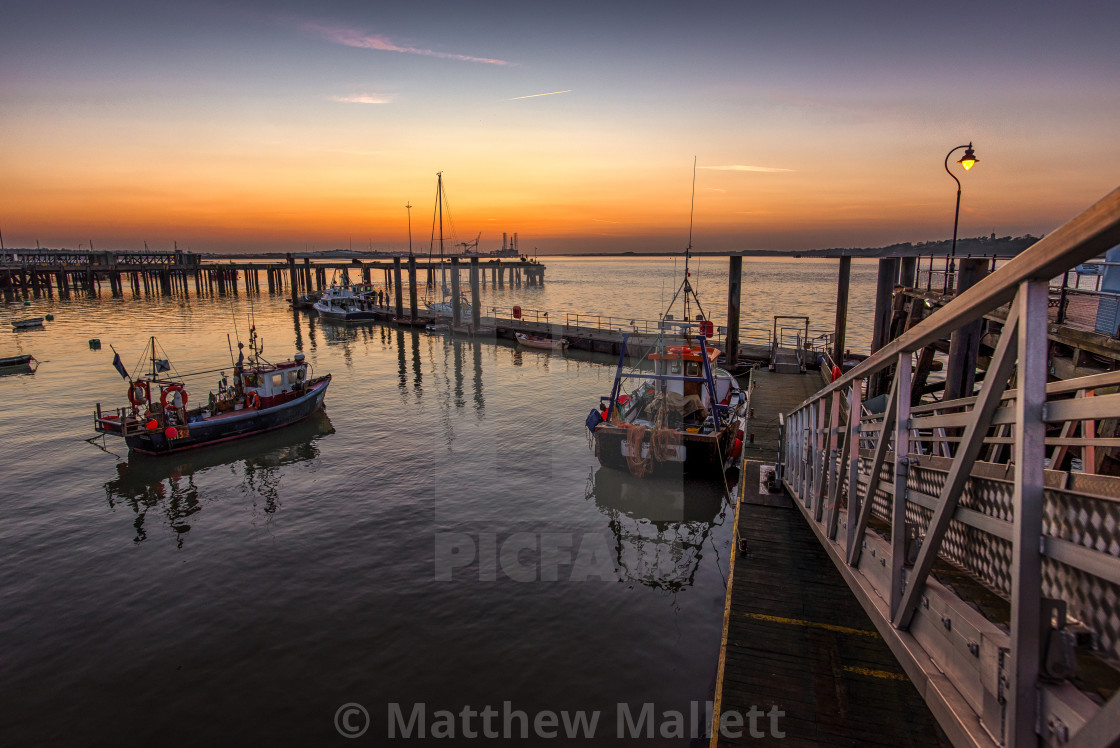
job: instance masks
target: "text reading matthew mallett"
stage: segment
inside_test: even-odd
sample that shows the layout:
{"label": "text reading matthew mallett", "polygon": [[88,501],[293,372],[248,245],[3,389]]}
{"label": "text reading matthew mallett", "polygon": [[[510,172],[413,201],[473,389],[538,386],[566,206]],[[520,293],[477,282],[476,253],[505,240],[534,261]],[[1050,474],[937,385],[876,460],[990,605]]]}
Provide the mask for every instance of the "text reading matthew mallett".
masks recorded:
{"label": "text reading matthew mallett", "polygon": [[[458,710],[429,710],[424,702],[403,706],[397,703],[388,703],[388,738],[393,739],[527,739],[531,736],[542,739],[587,739],[603,735],[612,730],[615,737],[628,739],[679,738],[706,738],[712,726],[712,702],[692,702],[687,712],[675,710],[658,710],[653,702],[636,705],[617,703],[613,720],[604,720],[602,710],[548,710],[526,711],[514,708],[511,702],[505,700],[500,708],[488,705],[481,708],[465,706]],[[786,713],[774,704],[767,711],[753,705],[745,711],[721,709],[718,727],[721,736],[728,738],[785,738],[779,723]]]}

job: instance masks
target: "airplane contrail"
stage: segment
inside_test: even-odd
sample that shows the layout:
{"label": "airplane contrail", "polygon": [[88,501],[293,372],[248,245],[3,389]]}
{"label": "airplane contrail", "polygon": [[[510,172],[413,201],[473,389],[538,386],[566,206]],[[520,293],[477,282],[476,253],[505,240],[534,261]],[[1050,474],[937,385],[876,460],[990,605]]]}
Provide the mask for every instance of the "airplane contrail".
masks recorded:
{"label": "airplane contrail", "polygon": [[523,96],[513,97],[508,100],[514,100],[523,99],[546,96],[558,94],[568,93],[572,91],[571,89],[566,89],[568,90],[563,90],[551,92],[535,94]]}

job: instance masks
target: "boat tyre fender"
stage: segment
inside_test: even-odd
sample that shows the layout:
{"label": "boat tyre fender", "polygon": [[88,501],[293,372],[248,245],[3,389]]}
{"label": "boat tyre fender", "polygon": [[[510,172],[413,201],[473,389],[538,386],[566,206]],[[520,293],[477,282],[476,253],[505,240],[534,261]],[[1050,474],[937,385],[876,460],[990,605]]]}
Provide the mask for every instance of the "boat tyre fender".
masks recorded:
{"label": "boat tyre fender", "polygon": [[184,387],[180,385],[171,385],[161,391],[161,406],[165,409],[167,408],[168,400],[170,393],[178,392],[180,394],[182,401],[182,407],[186,408],[188,401],[188,394]]}
{"label": "boat tyre fender", "polygon": [[129,386],[128,397],[131,404],[136,407],[142,406],[149,398],[149,392],[147,383],[142,380],[137,380]]}
{"label": "boat tyre fender", "polygon": [[297,380],[302,382],[306,376],[306,370],[302,368],[297,371],[296,376]]}
{"label": "boat tyre fender", "polygon": [[260,409],[260,398],[257,392],[251,390],[246,397],[246,407]]}

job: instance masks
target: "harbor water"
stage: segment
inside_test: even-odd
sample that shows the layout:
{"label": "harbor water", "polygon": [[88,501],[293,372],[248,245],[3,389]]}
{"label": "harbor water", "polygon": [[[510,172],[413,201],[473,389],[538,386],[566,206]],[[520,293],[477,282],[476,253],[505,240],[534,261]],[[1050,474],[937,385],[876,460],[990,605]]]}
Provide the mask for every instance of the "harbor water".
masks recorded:
{"label": "harbor water", "polygon": [[[9,303],[3,321],[52,314],[44,329],[0,332],[0,357],[29,352],[42,362],[34,375],[0,376],[0,702],[0,744],[5,746],[78,744],[241,745],[383,744],[391,734],[394,712],[425,715],[430,740],[435,712],[495,709],[497,730],[511,709],[532,718],[541,712],[601,714],[588,745],[616,743],[621,709],[636,717],[647,703],[659,717],[649,745],[697,745],[691,723],[683,736],[660,718],[668,712],[703,716],[715,682],[734,514],[723,483],[639,480],[596,464],[583,420],[611,386],[616,360],[606,356],[521,349],[508,342],[455,337],[380,324],[326,324],[309,311],[290,312],[284,295],[109,297],[103,297]],[[147,339],[153,335],[179,372],[210,371],[186,382],[192,401],[213,389],[251,323],[263,339],[265,359],[282,360],[302,351],[317,374],[332,374],[324,413],[272,433],[169,457],[130,456],[121,439],[93,436],[93,404],[116,407],[126,403],[126,384],[112,366],[113,346],[133,375]],[[544,310],[556,321],[567,311],[654,320],[681,284],[681,258],[548,258],[544,287],[483,288],[483,306]],[[810,316],[813,331],[832,330],[836,289],[835,260],[745,260],[742,300],[743,328],[769,330],[773,314]],[[868,352],[876,264],[853,263],[848,340],[852,352]],[[725,325],[727,259],[693,258],[693,280],[709,317]],[[460,718],[444,745],[470,742]]]}

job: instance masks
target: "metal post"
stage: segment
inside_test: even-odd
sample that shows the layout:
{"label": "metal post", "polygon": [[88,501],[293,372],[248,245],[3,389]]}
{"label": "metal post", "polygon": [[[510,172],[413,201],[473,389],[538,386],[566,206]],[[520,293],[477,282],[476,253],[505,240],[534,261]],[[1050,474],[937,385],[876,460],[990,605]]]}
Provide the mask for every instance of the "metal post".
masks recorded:
{"label": "metal post", "polygon": [[738,361],[740,326],[740,303],[741,289],[742,257],[738,255],[730,256],[729,271],[726,353],[726,365],[730,371],[737,367]]}
{"label": "metal post", "polygon": [[[898,355],[895,395],[898,399],[894,433],[894,481],[891,519],[892,565],[890,605],[892,619],[900,604],[903,592],[903,569],[906,559],[906,508],[908,491],[910,414],[911,354],[904,351]],[[881,438],[887,438],[885,433]]]}
{"label": "metal post", "polygon": [[852,381],[849,404],[849,426],[848,441],[850,441],[847,494],[847,542],[845,548],[846,555],[850,558],[855,536],[856,526],[855,518],[859,515],[859,490],[858,485],[860,450],[860,432],[862,420],[862,404],[861,400],[863,380],[856,380]]}
{"label": "metal post", "polygon": [[1036,730],[1039,668],[1042,641],[1041,600],[1041,564],[1040,541],[1042,533],[1043,473],[1045,428],[1043,413],[1046,397],[1048,280],[1022,282],[1015,304],[1019,310],[1017,383],[1019,396],[1015,399],[1016,439],[1014,451],[1013,552],[1011,574],[1011,679],[1009,701],[1010,748],[1038,745]]}

